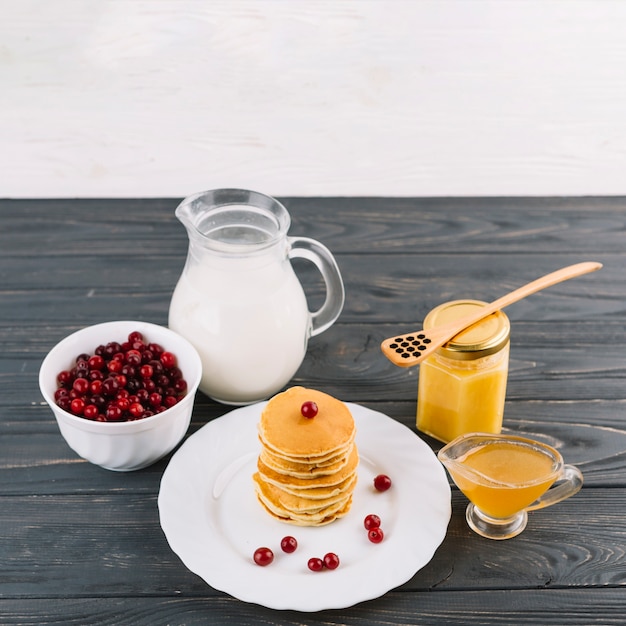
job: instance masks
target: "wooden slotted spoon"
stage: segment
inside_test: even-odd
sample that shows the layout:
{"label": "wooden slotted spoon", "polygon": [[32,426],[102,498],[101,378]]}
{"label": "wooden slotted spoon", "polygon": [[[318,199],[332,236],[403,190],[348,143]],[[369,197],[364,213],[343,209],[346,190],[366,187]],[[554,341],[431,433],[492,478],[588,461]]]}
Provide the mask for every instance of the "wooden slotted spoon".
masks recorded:
{"label": "wooden slotted spoon", "polygon": [[480,308],[475,312],[452,322],[426,330],[422,330],[386,339],[381,344],[381,348],[385,356],[394,364],[403,367],[416,365],[426,358],[456,335],[488,316],[534,293],[561,282],[600,269],[603,264],[595,262],[584,262],[568,266],[548,274],[529,283]]}

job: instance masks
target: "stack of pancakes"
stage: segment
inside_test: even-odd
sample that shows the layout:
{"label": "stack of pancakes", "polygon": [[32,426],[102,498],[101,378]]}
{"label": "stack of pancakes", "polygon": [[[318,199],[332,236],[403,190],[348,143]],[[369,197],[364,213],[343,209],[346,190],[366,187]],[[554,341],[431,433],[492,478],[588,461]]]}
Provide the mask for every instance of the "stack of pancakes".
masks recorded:
{"label": "stack of pancakes", "polygon": [[[358,451],[354,442],[356,430],[352,414],[344,403],[322,392],[301,387],[294,387],[270,399],[262,413],[259,424],[259,436],[262,446],[257,465],[258,470],[253,476],[256,494],[260,502],[271,515],[283,521],[303,526],[317,526],[327,524],[346,514],[351,507],[353,491],[357,481]],[[300,407],[307,402],[315,402],[319,412],[312,418],[303,417]]]}

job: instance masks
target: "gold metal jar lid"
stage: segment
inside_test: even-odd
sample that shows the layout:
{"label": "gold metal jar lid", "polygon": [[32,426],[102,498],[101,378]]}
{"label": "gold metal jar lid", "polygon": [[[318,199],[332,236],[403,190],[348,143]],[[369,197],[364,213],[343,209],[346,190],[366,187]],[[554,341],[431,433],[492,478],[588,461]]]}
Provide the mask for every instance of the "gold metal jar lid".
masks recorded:
{"label": "gold metal jar lid", "polygon": [[[496,353],[507,344],[510,334],[510,323],[508,317],[501,311],[497,311],[456,336],[436,352],[442,356],[457,360],[473,360]],[[426,330],[458,319],[475,311],[476,307],[483,307],[487,303],[476,300],[458,300],[441,304],[429,312],[424,321],[423,325]]]}

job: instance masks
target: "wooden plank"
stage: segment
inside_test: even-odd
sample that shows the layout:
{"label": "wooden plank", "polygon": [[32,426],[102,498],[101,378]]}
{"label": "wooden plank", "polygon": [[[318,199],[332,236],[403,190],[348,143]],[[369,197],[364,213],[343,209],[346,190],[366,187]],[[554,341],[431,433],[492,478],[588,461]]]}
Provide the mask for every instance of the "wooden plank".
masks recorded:
{"label": "wooden plank", "polygon": [[[564,402],[571,406],[582,402],[586,409],[593,408],[591,403],[614,402],[618,412],[623,404],[623,369],[619,365],[620,356],[617,350],[607,354],[608,364],[599,357],[591,359],[582,348],[579,352],[569,350],[563,358],[570,357],[585,364],[566,368],[563,360],[549,362],[547,352],[536,353],[535,362],[540,362],[539,357],[545,359],[541,367],[533,368],[523,377],[512,370],[507,387],[507,398],[510,403],[527,402]],[[419,369],[402,370],[398,372],[375,360],[358,363],[359,371],[355,373],[347,367],[323,370],[324,355],[311,354],[304,362],[299,371],[289,384],[301,384],[323,389],[345,400],[360,403],[378,402],[389,398],[395,401],[412,402],[416,400]],[[23,372],[10,372],[0,375],[0,381],[7,388],[0,403],[0,424],[25,420],[37,421],[52,419],[52,413],[43,403],[37,381],[39,360],[28,361]],[[519,413],[518,417],[533,419],[541,415],[541,408],[530,406]],[[585,421],[594,420],[593,411],[589,411],[590,415]],[[370,382],[374,373],[380,377],[375,382]],[[601,425],[610,425],[616,422],[613,415],[610,423]],[[25,399],[30,404],[26,408],[23,404]],[[315,346],[311,351],[315,354],[318,350]],[[41,413],[34,409],[41,405]],[[542,377],[550,377],[546,382]]]}
{"label": "wooden plank", "polygon": [[[536,321],[512,320],[511,341],[511,373],[518,372],[520,377],[530,374],[538,366],[537,357],[544,363],[556,363],[561,359],[565,364],[569,364],[568,371],[575,372],[585,368],[584,359],[580,358],[572,363],[572,352],[585,350],[591,359],[606,355],[607,360],[606,369],[611,370],[614,366],[611,361],[612,349],[620,347],[626,338],[626,328],[617,315],[615,319],[604,319],[601,323],[594,319],[550,320]],[[309,341],[310,350],[306,357],[313,360],[326,354],[329,361],[334,360],[333,367],[340,369],[345,368],[347,360],[354,360],[355,373],[360,373],[360,362],[370,363],[375,361],[386,367],[389,362],[380,351],[380,343],[384,338],[392,336],[400,329],[404,331],[412,327],[388,322],[350,323],[339,321],[327,331]],[[77,317],[71,320],[67,319],[38,324],[34,321],[12,322],[0,322],[0,341],[3,347],[2,359],[6,360],[5,372],[17,372],[23,368],[15,363],[23,360],[25,368],[31,361],[39,362],[58,341],[89,324],[88,320]],[[167,324],[167,315],[159,313],[154,323]],[[409,372],[420,368],[394,368],[389,371]],[[148,316],[142,315],[132,319],[143,319]]]}
{"label": "wooden plank", "polygon": [[[344,279],[347,298],[339,321],[346,323],[373,321],[413,326],[420,324],[430,309],[445,301],[468,298],[490,301],[548,272],[586,259],[581,254],[509,255],[496,261],[483,255],[444,256],[392,255],[371,254],[365,258],[358,254],[338,254],[337,260]],[[92,319],[130,315],[132,320],[143,315],[166,319],[172,294],[183,269],[186,251],[175,258],[147,255],[115,255],[105,261],[98,253],[79,259],[71,255],[43,259],[3,260],[4,271],[0,291],[0,323],[7,323],[19,316],[27,323],[36,321],[38,314],[51,324],[83,315]],[[508,307],[506,311],[511,319],[523,321],[606,319],[621,319],[626,311],[626,257],[599,252],[590,259],[605,263],[603,270],[552,287]],[[321,305],[325,292],[319,276],[310,264],[301,261],[296,264],[296,270],[302,281],[312,309]]]}
{"label": "wooden plank", "polygon": [[[554,324],[516,324],[513,340],[507,396],[509,400],[545,401],[556,400],[570,401],[619,400],[624,398],[622,381],[625,371],[622,342],[625,328],[622,323],[602,324],[603,331],[617,339],[609,344],[592,341],[600,336],[590,330],[588,343],[586,332],[588,325],[559,322],[561,344],[572,343],[567,349],[557,347],[559,339]],[[419,368],[399,368],[391,364],[380,352],[380,341],[393,333],[390,325],[354,325],[336,324],[325,333],[311,340],[304,362],[293,379],[293,383],[303,383],[330,390],[346,400],[359,402],[384,399],[411,400],[415,398]],[[0,375],[5,391],[0,397],[0,405],[21,405],[26,397],[29,402],[41,402],[37,377],[41,361],[50,347],[68,333],[81,327],[80,323],[73,328],[61,327],[39,334],[38,339],[30,341],[30,351],[19,351],[18,331],[6,326],[0,327],[0,337],[5,338],[7,351],[0,361]]]}
{"label": "wooden plank", "polygon": [[[209,596],[216,594],[200,578],[188,571],[170,549],[160,528],[155,494],[72,494],[20,496],[3,496],[0,500],[0,523],[3,530],[2,568],[4,575],[0,581],[0,598],[23,596],[65,598],[69,589],[73,597],[136,597],[157,595],[174,598],[181,594]],[[464,511],[467,501],[458,491],[453,492],[453,514],[445,540],[431,561],[401,588],[406,591],[448,591],[471,590],[575,588],[624,586],[626,530],[622,522],[626,503],[625,491],[609,488],[588,488],[566,501],[547,509],[531,513],[528,528],[513,541],[491,542],[475,535],[466,525]]]}
{"label": "wooden plank", "polygon": [[[336,254],[355,253],[405,253],[446,255],[473,254],[498,255],[559,252],[564,254],[623,253],[626,198],[595,198],[282,198],[292,217],[291,235],[314,237],[325,243]],[[149,254],[157,249],[163,256],[175,256],[187,249],[187,239],[184,229],[173,214],[180,199],[160,199],[3,200],[1,210],[0,257],[28,257],[32,244],[36,241],[40,252],[50,257],[66,255],[70,244],[72,254],[79,257],[84,255]]]}
{"label": "wooden plank", "polygon": [[[82,460],[68,447],[52,419],[45,422],[36,422],[29,428],[18,422],[4,426],[0,432],[0,465],[4,478],[0,485],[0,495],[87,493],[153,493],[157,491],[160,477],[171,455],[147,469],[129,474],[110,472]],[[557,447],[568,462],[579,466],[584,474],[586,487],[626,487],[626,431],[625,427],[609,427],[598,424],[598,419],[586,421],[583,414],[578,422],[569,415],[564,415],[560,421],[550,419],[550,414],[541,417],[541,421],[528,419],[532,409],[542,405],[531,404],[527,407],[525,420],[511,417],[507,405],[504,423],[504,431],[537,439]],[[389,414],[418,434],[436,451],[441,447],[440,443],[418,432],[415,428],[415,404],[407,404],[400,408],[392,407],[387,403],[368,403],[372,408]],[[187,437],[203,426],[209,411],[196,410]],[[606,411],[615,414],[618,407],[613,403],[606,403]],[[213,412],[219,416],[230,409],[216,406]]]}
{"label": "wooden plank", "polygon": [[624,618],[624,589],[610,587],[602,589],[491,590],[487,593],[476,591],[459,591],[440,593],[429,591],[408,593],[394,592],[352,608],[305,614],[293,611],[276,611],[255,605],[243,603],[224,595],[217,596],[180,594],[176,597],[119,597],[113,601],[95,594],[76,598],[23,598],[0,600],[3,622],[7,626],[34,624],[41,626],[55,626],[59,623],[96,626],[109,626],[113,624],[132,624],[138,626],[177,624],[204,626],[208,624],[235,624],[243,626],[257,626],[261,624],[280,624],[284,626],[301,626],[305,624],[341,624],[346,626],[366,624],[372,626],[439,624],[450,626],[564,626],[589,626],[593,624],[605,626],[622,626]]}

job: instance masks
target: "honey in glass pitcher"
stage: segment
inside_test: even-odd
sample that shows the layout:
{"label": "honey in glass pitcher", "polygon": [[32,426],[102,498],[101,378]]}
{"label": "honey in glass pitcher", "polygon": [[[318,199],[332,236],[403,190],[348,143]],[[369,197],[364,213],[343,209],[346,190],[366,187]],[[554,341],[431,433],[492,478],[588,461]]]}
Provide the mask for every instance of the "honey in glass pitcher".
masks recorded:
{"label": "honey in glass pitcher", "polygon": [[578,492],[583,484],[583,475],[577,467],[565,464],[561,455],[556,449],[544,443],[523,437],[477,433],[470,433],[461,436],[444,446],[438,453],[438,458],[445,466],[454,482],[470,501],[466,509],[466,520],[471,529],[480,535],[489,539],[502,540],[518,536],[525,528],[528,521],[528,511],[542,509],[562,501]]}

